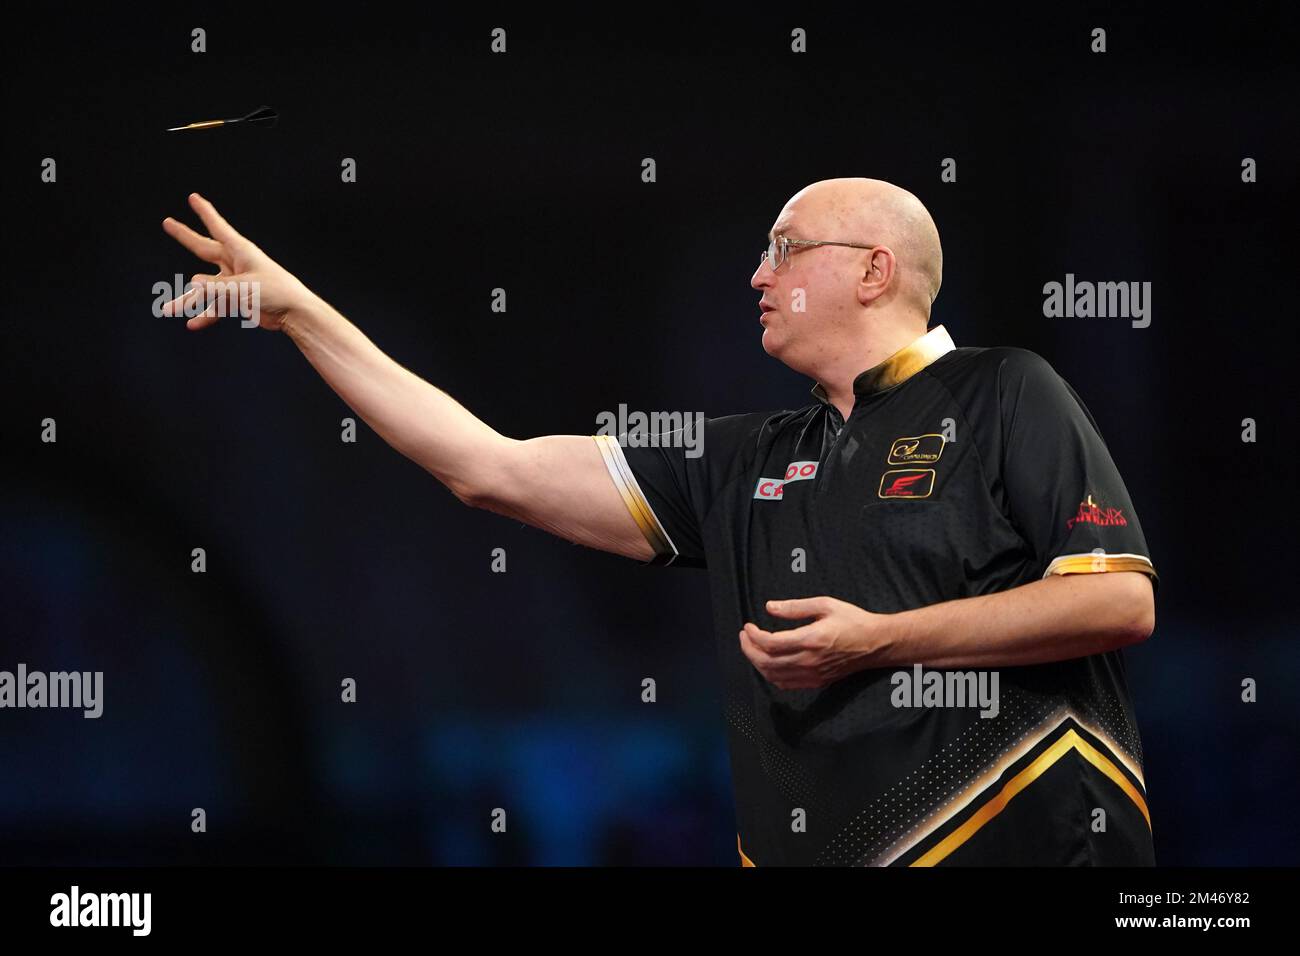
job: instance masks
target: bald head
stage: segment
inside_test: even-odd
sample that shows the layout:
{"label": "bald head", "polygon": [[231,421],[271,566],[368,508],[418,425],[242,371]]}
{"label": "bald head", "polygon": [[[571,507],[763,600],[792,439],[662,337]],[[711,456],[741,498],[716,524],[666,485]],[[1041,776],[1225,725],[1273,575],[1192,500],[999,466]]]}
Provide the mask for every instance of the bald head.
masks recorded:
{"label": "bald head", "polygon": [[810,238],[887,245],[895,254],[903,296],[927,315],[938,293],[942,279],[942,252],[938,231],[929,213],[917,197],[906,190],[885,181],[858,177],[829,179],[814,183],[797,192],[786,205],[786,212]]}

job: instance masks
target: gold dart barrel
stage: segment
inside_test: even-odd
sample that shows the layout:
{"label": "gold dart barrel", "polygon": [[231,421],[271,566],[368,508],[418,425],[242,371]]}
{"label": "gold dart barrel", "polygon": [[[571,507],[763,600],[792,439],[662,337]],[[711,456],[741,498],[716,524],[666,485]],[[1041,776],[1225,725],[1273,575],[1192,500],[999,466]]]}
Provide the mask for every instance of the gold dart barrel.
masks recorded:
{"label": "gold dart barrel", "polygon": [[224,120],[213,120],[211,121],[206,121],[189,124],[181,127],[170,128],[166,131],[174,131],[209,128],[223,125],[228,121]]}

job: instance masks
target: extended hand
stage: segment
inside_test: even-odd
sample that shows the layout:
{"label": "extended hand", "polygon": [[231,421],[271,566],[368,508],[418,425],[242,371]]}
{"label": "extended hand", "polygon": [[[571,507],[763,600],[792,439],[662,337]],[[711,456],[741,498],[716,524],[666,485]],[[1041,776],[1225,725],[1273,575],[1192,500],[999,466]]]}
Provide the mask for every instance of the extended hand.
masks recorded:
{"label": "extended hand", "polygon": [[274,331],[280,329],[286,316],[294,309],[308,305],[315,297],[306,286],[226,222],[211,203],[195,192],[188,197],[191,206],[203,222],[211,237],[202,236],[186,225],[168,216],[161,225],[167,233],[200,258],[219,267],[217,274],[195,274],[191,280],[195,287],[162,306],[163,316],[183,314],[188,305],[197,308],[198,301],[206,303],[205,310],[187,319],[186,327],[197,331],[213,324],[223,315],[238,315],[255,319],[262,328]]}

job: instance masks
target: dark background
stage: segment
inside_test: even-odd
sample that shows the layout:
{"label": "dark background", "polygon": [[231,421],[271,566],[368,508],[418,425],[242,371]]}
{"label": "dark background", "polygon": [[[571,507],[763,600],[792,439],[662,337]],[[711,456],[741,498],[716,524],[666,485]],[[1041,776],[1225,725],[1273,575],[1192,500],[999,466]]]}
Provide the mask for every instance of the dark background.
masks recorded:
{"label": "dark background", "polygon": [[[286,339],[227,320],[201,335],[151,313],[153,283],[205,268],[160,229],[168,214],[199,226],[184,197],[199,190],[239,229],[361,327],[383,349],[509,436],[593,432],[600,409],[692,410],[714,415],[806,405],[811,383],[764,355],[751,275],[774,219],[789,195],[816,179],[865,174],[915,191],[936,218],[945,248],[945,282],[933,314],[960,345],[1019,345],[1045,356],[1088,403],[1125,478],[1161,576],[1155,636],[1126,654],[1143,739],[1158,861],[1167,864],[1299,863],[1295,590],[1295,36],[1272,14],[1205,5],[1146,20],[1106,8],[1025,18],[918,12],[910,22],[872,6],[822,16],[749,10],[711,21],[662,18],[646,7],[584,20],[309,18],[276,22],[263,12],[49,18],[4,35],[3,476],[0,491],[0,669],[104,671],[105,713],[0,710],[0,863],[735,863],[735,828],[704,572],[646,569],[464,506],[360,423],[356,444],[340,442],[340,419],[352,415]],[[1042,285],[1070,273],[1084,280],[1153,282],[1153,321],[1043,318]],[[264,103],[281,111],[277,126],[167,134],[165,127],[242,114]],[[1107,27],[1109,53],[1089,53],[1091,27]],[[492,27],[508,28],[508,54],[488,52]],[[508,834],[489,833],[492,807],[509,810]],[[808,29],[809,54],[788,51],[795,26]],[[189,52],[192,27],[208,29],[208,53]],[[207,548],[208,573],[190,573],[191,548]],[[1259,681],[1259,703],[1240,703],[1242,678]],[[640,703],[640,680],[657,679],[659,703]],[[208,833],[190,833],[191,808],[207,809]],[[340,703],[342,678],[357,679],[359,702]],[[508,313],[489,311],[492,288],[507,289]],[[340,182],[342,158],[357,159],[358,183]],[[1240,182],[1244,156],[1257,159],[1259,182]],[[57,184],[40,182],[42,158],[57,159]],[[958,160],[958,182],[940,182],[942,158]],[[642,158],[657,160],[658,183],[640,182]],[[1258,420],[1258,443],[1241,442],[1242,418]],[[489,572],[495,547],[507,549],[508,573]],[[57,420],[57,444],[39,441],[44,417]]]}

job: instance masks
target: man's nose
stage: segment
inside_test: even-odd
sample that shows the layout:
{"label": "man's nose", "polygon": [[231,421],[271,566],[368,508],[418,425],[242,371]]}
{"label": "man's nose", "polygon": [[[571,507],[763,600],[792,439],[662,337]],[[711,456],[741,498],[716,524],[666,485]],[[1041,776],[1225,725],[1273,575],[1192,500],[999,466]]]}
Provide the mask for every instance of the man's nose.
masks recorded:
{"label": "man's nose", "polygon": [[775,281],[775,275],[773,271],[769,266],[765,258],[760,261],[760,264],[751,279],[750,286],[755,289],[758,289],[770,287]]}

